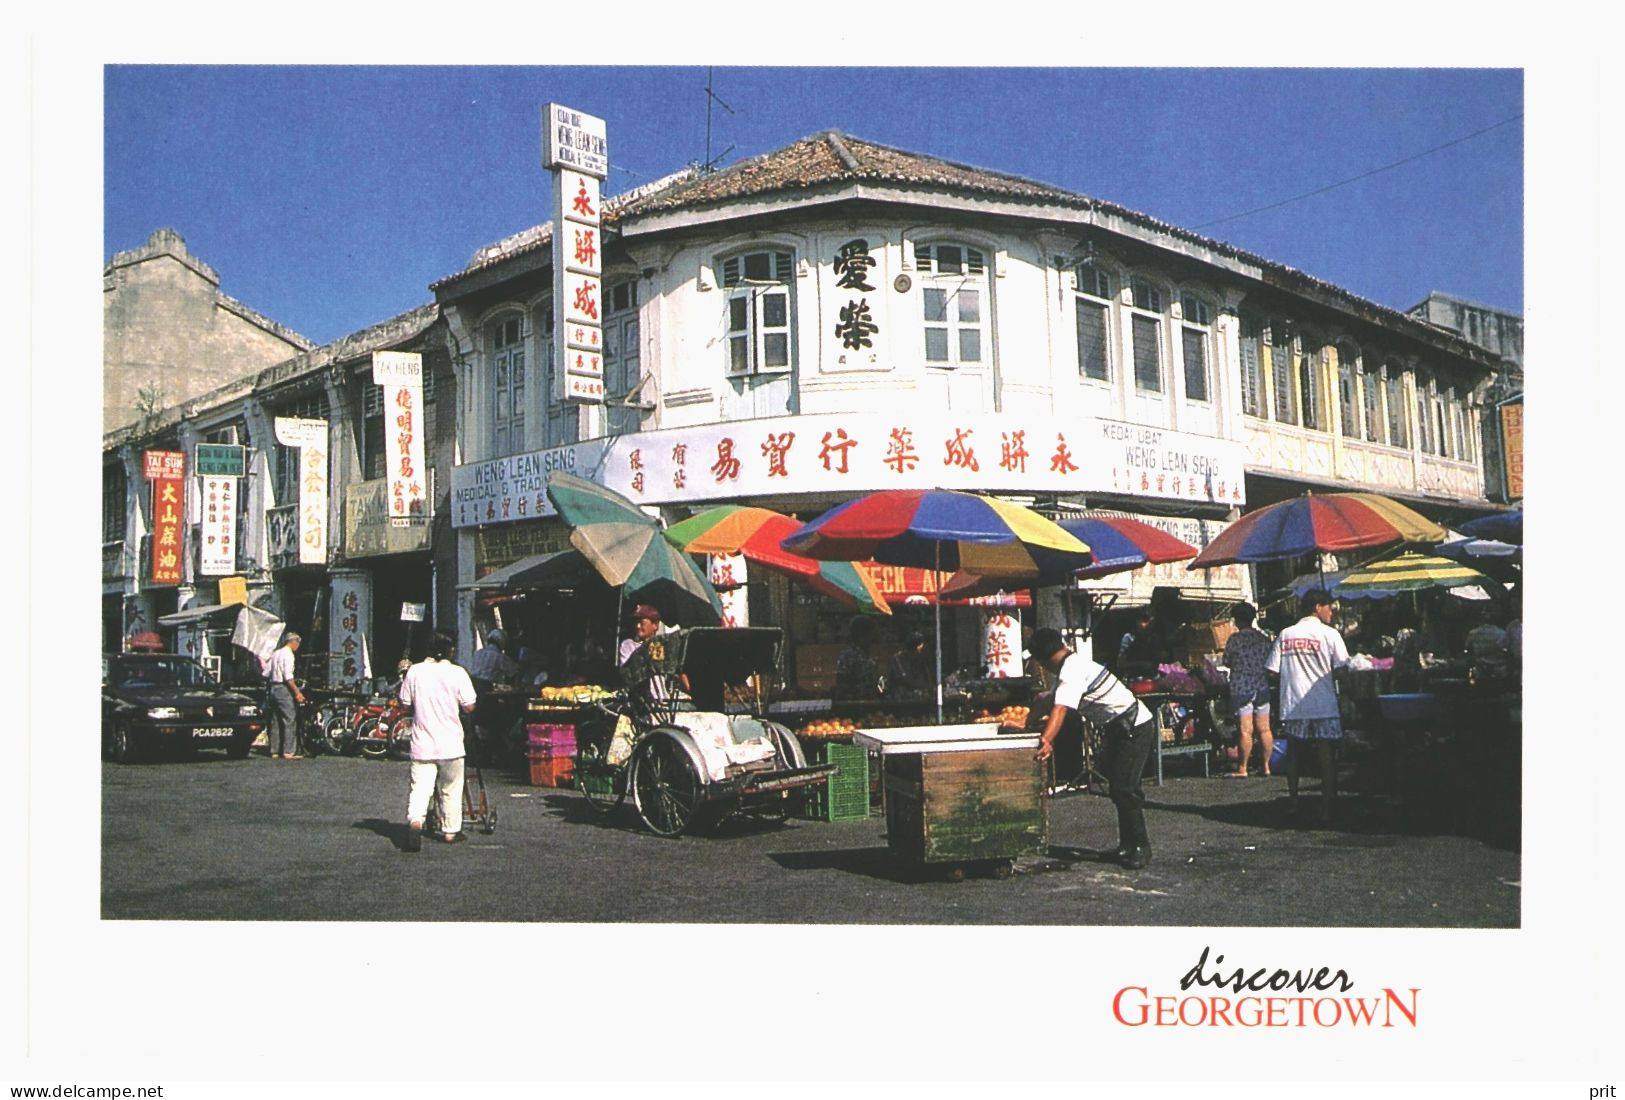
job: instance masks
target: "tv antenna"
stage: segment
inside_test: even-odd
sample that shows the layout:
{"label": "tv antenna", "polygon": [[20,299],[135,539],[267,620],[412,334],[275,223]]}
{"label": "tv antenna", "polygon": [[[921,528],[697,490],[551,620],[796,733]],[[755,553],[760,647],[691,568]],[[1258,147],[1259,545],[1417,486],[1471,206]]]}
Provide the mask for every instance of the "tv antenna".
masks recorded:
{"label": "tv antenna", "polygon": [[713,157],[711,153],[712,145],[712,131],[713,103],[719,105],[731,115],[736,113],[731,107],[715,93],[713,86],[714,67],[708,66],[706,92],[707,97],[706,110],[706,145],[705,150],[706,158],[701,167],[702,172],[709,173],[715,170],[716,163],[736,147],[731,143],[725,150]]}

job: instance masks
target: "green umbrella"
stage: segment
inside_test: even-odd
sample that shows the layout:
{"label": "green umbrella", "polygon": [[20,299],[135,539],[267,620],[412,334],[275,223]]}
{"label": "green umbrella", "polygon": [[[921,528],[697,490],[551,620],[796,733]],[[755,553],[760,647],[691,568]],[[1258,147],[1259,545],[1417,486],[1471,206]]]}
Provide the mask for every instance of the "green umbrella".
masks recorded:
{"label": "green umbrella", "polygon": [[721,606],[715,591],[693,561],[662,535],[659,521],[643,512],[634,502],[605,487],[565,473],[553,473],[545,492],[571,529],[570,540],[609,584],[621,587],[623,598],[655,604],[665,617],[688,625],[715,625],[721,621]]}

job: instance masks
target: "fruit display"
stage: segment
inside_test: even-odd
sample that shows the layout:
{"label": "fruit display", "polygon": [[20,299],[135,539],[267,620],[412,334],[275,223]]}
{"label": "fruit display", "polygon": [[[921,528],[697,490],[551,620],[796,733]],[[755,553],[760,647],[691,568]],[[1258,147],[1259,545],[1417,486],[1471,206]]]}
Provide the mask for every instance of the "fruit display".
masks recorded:
{"label": "fruit display", "polygon": [[797,729],[797,736],[802,739],[815,740],[848,739],[859,727],[853,720],[841,718],[831,718],[812,721]]}
{"label": "fruit display", "polygon": [[1030,708],[1026,706],[1009,705],[1004,707],[999,717],[1001,728],[1022,730],[1026,728],[1030,712]]}
{"label": "fruit display", "polygon": [[594,701],[608,698],[612,693],[601,687],[594,685],[581,685],[577,686],[544,687],[540,689],[539,697],[540,701],[566,705],[570,705]]}

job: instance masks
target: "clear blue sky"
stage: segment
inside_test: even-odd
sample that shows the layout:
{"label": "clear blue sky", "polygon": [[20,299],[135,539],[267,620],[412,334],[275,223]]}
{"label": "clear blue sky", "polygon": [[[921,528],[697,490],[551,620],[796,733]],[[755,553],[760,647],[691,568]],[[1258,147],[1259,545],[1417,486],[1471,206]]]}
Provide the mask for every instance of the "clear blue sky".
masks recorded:
{"label": "clear blue sky", "polygon": [[[715,91],[734,110],[714,109],[713,155],[733,145],[724,165],[825,129],[1027,177],[1111,201],[1237,245],[1395,308],[1407,308],[1435,289],[1521,313],[1523,302],[1523,120],[1523,94],[1523,74],[1511,69],[853,69],[717,68]],[[221,275],[223,291],[318,342],[330,341],[432,299],[427,284],[464,266],[475,248],[545,220],[548,186],[539,155],[539,108],[552,99],[607,119],[612,166],[607,193],[625,190],[705,158],[705,68],[109,66],[105,71],[105,256],[141,245],[155,227],[173,227]],[[1490,127],[1489,132],[1352,183],[1249,217],[1207,225],[1410,158]]]}

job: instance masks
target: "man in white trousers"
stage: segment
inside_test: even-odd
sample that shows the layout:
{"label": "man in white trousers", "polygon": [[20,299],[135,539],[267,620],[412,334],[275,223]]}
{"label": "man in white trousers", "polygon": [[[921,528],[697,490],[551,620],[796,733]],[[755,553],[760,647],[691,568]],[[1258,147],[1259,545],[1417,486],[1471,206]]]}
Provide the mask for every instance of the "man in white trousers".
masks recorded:
{"label": "man in white trousers", "polygon": [[421,851],[422,834],[431,796],[436,797],[443,840],[448,844],[461,840],[465,747],[461,715],[474,710],[476,695],[469,673],[452,661],[456,643],[450,635],[439,631],[433,638],[430,657],[412,666],[403,680],[398,698],[412,710],[410,783],[407,808],[408,832],[406,851]]}

